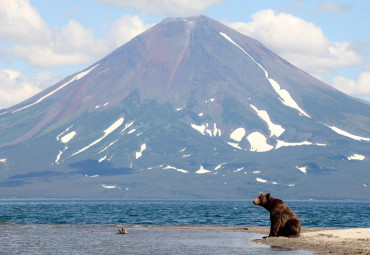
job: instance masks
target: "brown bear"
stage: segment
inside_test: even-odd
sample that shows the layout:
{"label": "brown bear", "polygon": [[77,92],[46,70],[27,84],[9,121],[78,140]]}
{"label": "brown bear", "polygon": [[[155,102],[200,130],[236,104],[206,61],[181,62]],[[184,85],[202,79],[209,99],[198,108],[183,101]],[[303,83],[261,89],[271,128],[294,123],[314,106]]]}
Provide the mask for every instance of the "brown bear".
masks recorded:
{"label": "brown bear", "polygon": [[270,193],[264,194],[261,191],[260,194],[253,202],[253,204],[258,205],[263,207],[270,212],[270,219],[271,223],[270,232],[268,237],[275,237],[279,236],[292,237],[299,237],[301,229],[301,223],[298,217],[282,200],[273,198]]}

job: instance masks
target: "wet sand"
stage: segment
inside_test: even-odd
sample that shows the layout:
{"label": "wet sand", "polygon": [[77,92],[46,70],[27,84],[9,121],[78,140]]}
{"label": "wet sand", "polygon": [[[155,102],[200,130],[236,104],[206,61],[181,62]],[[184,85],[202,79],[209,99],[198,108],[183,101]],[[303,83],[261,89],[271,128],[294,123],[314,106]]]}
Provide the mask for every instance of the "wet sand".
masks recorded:
{"label": "wet sand", "polygon": [[[370,255],[370,228],[357,228],[345,229],[323,228],[302,228],[301,236],[299,238],[271,237],[264,239],[254,239],[253,241],[259,244],[267,244],[273,247],[284,247],[294,249],[306,250],[321,254],[366,254]],[[233,227],[211,226],[209,227],[205,226],[185,226],[163,227],[160,228],[166,228],[171,229],[175,228],[180,229],[192,229],[215,230],[228,230],[252,232],[269,235],[269,227]]]}

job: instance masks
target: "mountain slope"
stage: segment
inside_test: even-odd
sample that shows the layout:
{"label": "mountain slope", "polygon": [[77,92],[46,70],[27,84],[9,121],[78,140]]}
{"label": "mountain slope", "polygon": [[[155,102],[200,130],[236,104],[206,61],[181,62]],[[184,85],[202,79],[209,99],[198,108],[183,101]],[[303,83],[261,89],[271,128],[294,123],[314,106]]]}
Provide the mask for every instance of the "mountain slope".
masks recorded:
{"label": "mountain slope", "polygon": [[0,196],[42,196],[65,197],[114,197],[245,198],[263,189],[294,198],[370,198],[366,180],[370,179],[368,167],[370,154],[370,105],[341,93],[300,70],[267,49],[257,41],[241,34],[216,21],[203,16],[186,18],[168,18],[119,48],[106,57],[80,72],[72,75],[37,95],[15,106],[0,112]]}

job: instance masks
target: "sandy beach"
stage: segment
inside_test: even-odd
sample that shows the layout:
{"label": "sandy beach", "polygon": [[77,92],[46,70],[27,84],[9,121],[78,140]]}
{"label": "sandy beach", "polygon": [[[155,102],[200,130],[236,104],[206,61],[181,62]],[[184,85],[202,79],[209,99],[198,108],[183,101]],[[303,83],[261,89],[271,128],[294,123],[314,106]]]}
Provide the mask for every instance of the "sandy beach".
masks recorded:
{"label": "sandy beach", "polygon": [[[274,246],[280,246],[299,249],[309,250],[321,254],[370,254],[370,228],[356,228],[346,229],[302,228],[301,237],[297,238],[276,237],[263,239],[254,240],[256,243],[267,244]],[[267,235],[269,231],[269,228],[253,227],[249,227],[248,231],[263,233]]]}
{"label": "sandy beach", "polygon": [[[253,241],[259,244],[267,244],[273,246],[312,251],[321,254],[370,254],[370,228],[357,228],[345,229],[323,228],[302,228],[301,237],[297,238],[275,237],[263,239],[254,239]],[[268,235],[269,231],[269,227],[234,227],[212,226],[161,226],[161,228],[172,229],[182,229],[217,230],[228,230],[252,232],[264,234]]]}

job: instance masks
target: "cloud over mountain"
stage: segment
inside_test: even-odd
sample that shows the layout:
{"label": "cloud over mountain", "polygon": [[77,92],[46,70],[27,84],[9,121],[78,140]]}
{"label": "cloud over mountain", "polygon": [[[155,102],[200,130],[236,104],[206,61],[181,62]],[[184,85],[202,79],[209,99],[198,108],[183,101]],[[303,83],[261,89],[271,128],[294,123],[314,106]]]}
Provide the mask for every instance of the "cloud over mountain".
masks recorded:
{"label": "cloud over mountain", "polygon": [[52,73],[47,71],[39,73],[36,77],[30,78],[19,72],[14,70],[8,70],[10,69],[2,70],[0,68],[0,108],[6,108],[27,99],[27,98],[31,97],[42,90],[46,88],[52,84],[57,82],[60,78]]}
{"label": "cloud over mountain", "polygon": [[356,80],[349,79],[342,76],[338,76],[334,78],[332,83],[334,87],[343,92],[352,95],[370,95],[370,71],[366,71],[361,73],[358,79]]}
{"label": "cloud over mountain", "polygon": [[35,8],[33,8],[28,0],[17,0],[11,1],[5,0],[0,2],[0,38],[13,41],[15,45],[10,45],[3,47],[2,52],[3,56],[12,56],[23,60],[34,66],[46,68],[54,66],[73,65],[90,62],[107,54],[111,51],[145,30],[151,25],[145,24],[138,16],[124,15],[112,23],[106,33],[109,36],[105,38],[100,38],[95,35],[93,29],[85,28],[81,23],[76,20],[71,20],[65,25],[59,29],[49,26],[42,18]]}
{"label": "cloud over mountain", "polygon": [[345,66],[353,66],[359,64],[362,59],[361,54],[353,49],[349,42],[336,42],[330,41],[320,28],[311,23],[289,14],[274,11],[269,9],[259,11],[252,16],[253,21],[247,23],[239,22],[231,23],[230,26],[242,33],[255,38],[274,51],[295,65],[310,73],[318,76],[324,73],[330,72],[333,68]]}

